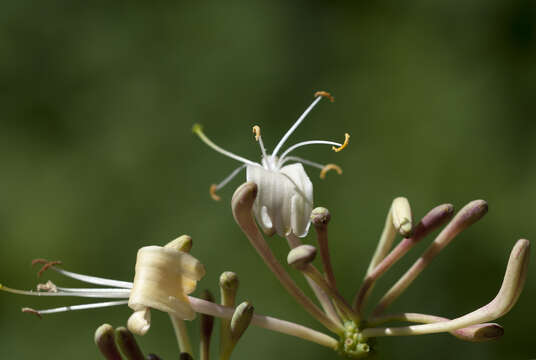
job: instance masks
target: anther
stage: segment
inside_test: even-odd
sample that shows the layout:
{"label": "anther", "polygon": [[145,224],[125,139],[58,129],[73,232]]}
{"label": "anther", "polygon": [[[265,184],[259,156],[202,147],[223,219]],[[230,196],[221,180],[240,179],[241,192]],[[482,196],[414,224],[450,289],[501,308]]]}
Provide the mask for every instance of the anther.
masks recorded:
{"label": "anther", "polygon": [[25,313],[29,313],[34,314],[41,319],[42,317],[40,313],[36,310],[28,307],[25,307],[20,310]]}
{"label": "anther", "polygon": [[323,179],[325,179],[327,172],[331,170],[335,170],[340,176],[342,173],[342,168],[335,164],[326,164],[321,170],[320,174],[320,178]]}
{"label": "anther", "polygon": [[253,126],[252,130],[255,135],[255,140],[258,141],[259,141],[259,139],[261,135],[260,127],[258,125],[254,125],[256,126]]}
{"label": "anther", "polygon": [[314,97],[315,97],[319,96],[324,97],[328,99],[333,103],[334,102],[334,98],[329,92],[323,91],[317,91],[316,93],[315,91]]}
{"label": "anther", "polygon": [[57,286],[51,281],[50,280],[45,283],[41,283],[37,285],[37,291],[58,292]]}
{"label": "anther", "polygon": [[342,150],[348,145],[350,136],[348,133],[345,133],[345,139],[343,144],[339,147],[337,147],[333,146],[332,149],[333,151],[338,152]]}
{"label": "anther", "polygon": [[220,201],[221,199],[221,197],[220,196],[216,194],[217,189],[217,185],[216,184],[212,184],[210,187],[209,192],[212,199],[216,201]]}
{"label": "anther", "polygon": [[62,262],[58,260],[56,261],[48,261],[44,259],[34,259],[32,262],[32,266],[34,266],[36,264],[44,264],[38,272],[36,276],[41,277],[42,274],[51,267],[62,264]]}

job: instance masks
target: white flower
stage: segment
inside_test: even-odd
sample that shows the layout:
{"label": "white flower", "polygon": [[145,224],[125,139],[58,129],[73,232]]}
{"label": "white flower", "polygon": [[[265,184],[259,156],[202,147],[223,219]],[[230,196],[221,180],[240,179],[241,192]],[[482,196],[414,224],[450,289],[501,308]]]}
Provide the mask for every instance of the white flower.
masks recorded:
{"label": "white flower", "polygon": [[[320,91],[315,94],[315,99],[312,103],[285,134],[276,146],[271,154],[268,154],[264,146],[259,126],[254,126],[253,131],[261,149],[262,155],[261,162],[254,162],[225,150],[214,143],[203,133],[200,125],[194,125],[193,130],[207,145],[226,156],[244,163],[218,184],[213,184],[210,189],[210,193],[213,199],[220,200],[216,192],[232,180],[238,173],[246,167],[246,180],[256,183],[258,188],[258,194],[253,209],[256,219],[264,231],[269,235],[276,233],[281,236],[293,235],[303,237],[307,235],[310,224],[310,216],[313,206],[313,186],[302,165],[303,164],[321,169],[320,177],[324,178],[327,171],[335,170],[341,175],[342,169],[334,164],[324,165],[301,158],[289,155],[294,150],[305,145],[320,144],[332,145],[332,149],[338,152],[348,145],[349,135],[345,133],[345,140],[343,144],[331,141],[315,140],[300,142],[291,146],[278,157],[279,152],[286,141],[320,100],[325,97],[333,101],[331,95],[326,92]],[[289,161],[296,161],[292,164],[284,165]]]}

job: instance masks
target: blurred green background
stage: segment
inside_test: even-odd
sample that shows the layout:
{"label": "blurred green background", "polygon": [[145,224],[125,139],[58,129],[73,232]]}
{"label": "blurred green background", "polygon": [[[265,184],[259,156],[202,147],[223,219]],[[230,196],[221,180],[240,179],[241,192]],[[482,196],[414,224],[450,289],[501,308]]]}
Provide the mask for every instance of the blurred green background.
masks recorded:
{"label": "blurred green background", "polygon": [[[251,133],[251,125],[261,124],[265,143],[270,150],[311,100],[315,90],[329,90],[337,97],[334,105],[324,100],[288,142],[313,139],[341,140],[345,131],[352,134],[350,146],[338,155],[321,146],[305,148],[294,154],[323,163],[336,162],[344,168],[343,177],[331,173],[321,182],[315,169],[307,170],[315,186],[315,205],[328,207],[332,211],[331,247],[341,293],[351,299],[359,285],[378,238],[391,200],[400,194],[409,197],[417,219],[435,205],[450,201],[458,209],[471,200],[482,197],[490,203],[490,214],[455,240],[391,309],[456,317],[489,302],[498,290],[510,249],[519,237],[536,239],[534,208],[536,201],[536,7],[534,1],[381,1],[324,1],[84,2],[19,0],[0,3],[0,191],[1,283],[28,290],[37,283],[29,263],[34,258],[60,259],[72,271],[125,280],[132,279],[136,252],[142,245],[163,244],[186,232],[194,238],[193,254],[205,264],[209,273],[197,286],[217,292],[218,274],[229,269],[241,277],[240,299],[250,299],[259,313],[273,315],[321,329],[285,292],[261,261],[233,221],[228,200],[245,175],[220,192],[223,201],[216,203],[208,196],[208,185],[222,180],[237,164],[205,147],[191,132],[192,123],[202,123],[206,132],[216,143],[245,157],[258,160],[260,153]],[[99,359],[92,339],[94,330],[105,321],[115,326],[124,325],[131,311],[126,307],[51,315],[41,320],[19,312],[22,306],[44,308],[85,302],[70,298],[42,299],[0,294],[0,357],[16,359]],[[534,346],[536,271],[533,260],[525,290],[516,307],[500,321],[506,332],[500,341],[481,344],[463,343],[447,334],[381,339],[378,346],[381,359],[527,359],[536,357]],[[315,344],[251,327],[235,351],[234,359],[337,359],[336,354]],[[165,360],[178,358],[173,332],[166,315],[154,311],[151,331],[140,341],[145,350],[159,353]],[[377,300],[432,240],[424,241],[380,281],[371,299]],[[288,250],[284,240],[275,237],[269,241],[282,260]],[[77,285],[50,272],[49,278],[61,284]],[[192,338],[197,339],[198,321],[191,323]],[[306,240],[314,244],[313,231]]]}

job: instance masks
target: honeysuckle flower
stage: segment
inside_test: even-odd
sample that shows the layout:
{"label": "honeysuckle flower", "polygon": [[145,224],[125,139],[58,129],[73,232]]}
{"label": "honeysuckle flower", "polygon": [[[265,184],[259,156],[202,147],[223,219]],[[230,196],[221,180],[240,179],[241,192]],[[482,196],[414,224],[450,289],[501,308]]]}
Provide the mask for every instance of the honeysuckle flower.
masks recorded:
{"label": "honeysuckle flower", "polygon": [[[138,251],[134,282],[115,280],[71,272],[58,267],[62,262],[37,259],[34,263],[44,264],[39,274],[49,269],[57,272],[64,276],[90,284],[104,286],[100,288],[68,288],[57,286],[50,281],[37,285],[37,291],[28,291],[11,288],[0,284],[0,290],[14,294],[47,297],[52,296],[116,299],[120,300],[68,306],[41,310],[22,308],[23,312],[32,313],[38,316],[69,311],[83,310],[123,305],[129,305],[134,311],[127,323],[128,330],[139,335],[145,334],[150,326],[150,308],[167,312],[171,317],[181,352],[181,358],[186,355],[191,357],[192,351],[183,321],[193,319],[197,313],[226,320],[229,337],[226,347],[222,350],[222,354],[230,354],[238,339],[249,323],[270,330],[304,339],[331,348],[337,346],[337,341],[328,335],[298,324],[265,315],[253,314],[253,309],[249,303],[246,310],[242,306],[238,308],[241,320],[237,320],[237,311],[234,307],[234,299],[238,285],[238,279],[235,273],[225,271],[220,280],[223,291],[222,306],[198,297],[187,296],[196,288],[196,281],[202,278],[205,272],[204,266],[196,259],[188,254],[192,245],[190,236],[184,235],[163,246],[145,246]],[[102,338],[109,335],[110,327],[106,326],[96,333],[97,346],[110,347],[109,338]],[[231,326],[234,317],[235,324]]]}
{"label": "honeysuckle flower", "polygon": [[[265,233],[271,236],[275,233],[281,236],[294,235],[302,238],[307,235],[310,225],[310,216],[313,206],[313,185],[306,173],[302,164],[321,169],[320,177],[324,178],[327,171],[334,170],[341,174],[341,168],[334,164],[323,165],[312,161],[290,155],[292,151],[307,145],[320,144],[331,145],[333,150],[337,152],[348,146],[349,134],[345,134],[345,139],[343,143],[321,140],[315,140],[300,142],[289,147],[279,157],[279,152],[287,140],[321,99],[325,97],[333,101],[333,97],[328,92],[320,91],[315,93],[315,100],[305,111],[285,134],[276,146],[271,154],[268,154],[263,142],[259,125],[254,126],[253,131],[261,149],[261,162],[255,162],[234,154],[223,149],[214,143],[204,134],[200,125],[194,125],[193,130],[205,143],[218,152],[242,163],[242,164],[220,183],[211,185],[210,195],[217,201],[221,198],[215,193],[228,183],[246,167],[246,181],[256,183],[258,187],[258,194],[253,209],[256,218]],[[296,163],[284,165],[292,161]]]}
{"label": "honeysuckle flower", "polygon": [[204,276],[205,272],[204,265],[191,255],[178,249],[181,243],[190,238],[185,235],[172,241],[165,246],[147,246],[139,249],[136,262],[134,282],[127,282],[74,273],[57,267],[60,262],[49,262],[39,259],[33,263],[44,263],[43,269],[51,269],[67,277],[91,284],[105,286],[104,288],[67,288],[57,286],[50,281],[45,284],[38,284],[37,292],[13,289],[0,285],[0,289],[12,293],[37,296],[67,296],[111,299],[109,298],[129,299],[123,300],[68,306],[44,310],[36,310],[24,307],[23,312],[30,312],[40,316],[47,314],[76,310],[81,310],[127,304],[134,312],[128,321],[128,327],[132,332],[142,335],[148,331],[150,326],[150,308],[161,310],[182,319],[191,320],[195,317],[195,312],[192,308],[187,295],[195,290],[196,282]]}

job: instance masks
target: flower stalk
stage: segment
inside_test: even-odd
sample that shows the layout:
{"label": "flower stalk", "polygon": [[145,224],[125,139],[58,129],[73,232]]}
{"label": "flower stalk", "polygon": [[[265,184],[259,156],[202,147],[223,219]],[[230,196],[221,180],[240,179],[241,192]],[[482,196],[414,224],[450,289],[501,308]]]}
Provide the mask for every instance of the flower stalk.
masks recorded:
{"label": "flower stalk", "polygon": [[336,333],[342,333],[344,330],[323,312],[302,292],[289,275],[277,260],[268,246],[264,238],[258,229],[252,215],[252,210],[253,204],[257,195],[257,185],[254,183],[245,183],[238,188],[233,196],[232,205],[232,209],[235,220],[246,235],[266,264],[276,276],[284,287],[303,307],[307,311],[327,328]]}

